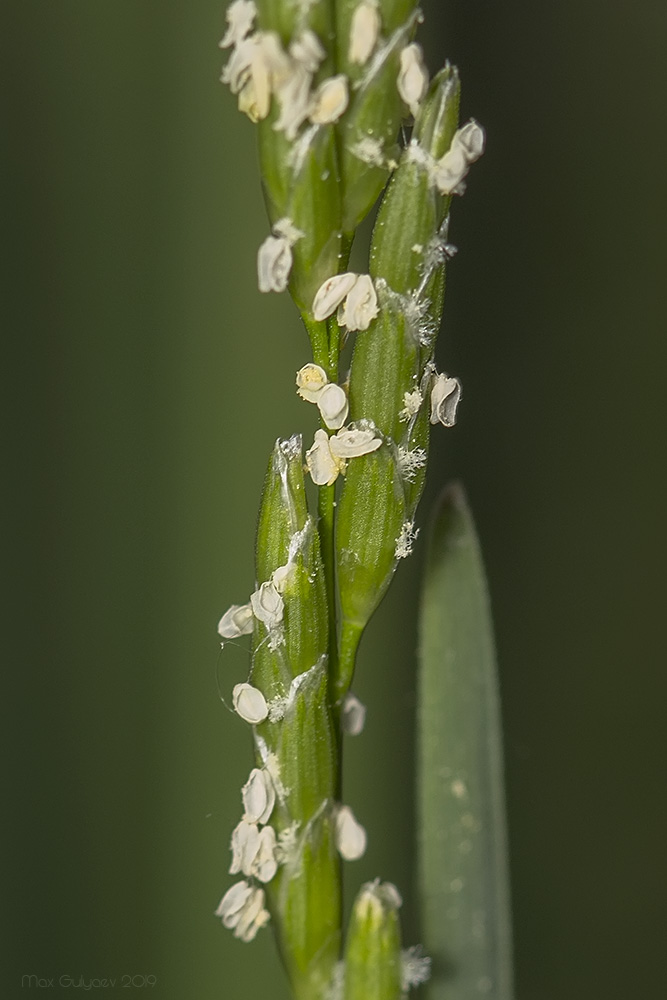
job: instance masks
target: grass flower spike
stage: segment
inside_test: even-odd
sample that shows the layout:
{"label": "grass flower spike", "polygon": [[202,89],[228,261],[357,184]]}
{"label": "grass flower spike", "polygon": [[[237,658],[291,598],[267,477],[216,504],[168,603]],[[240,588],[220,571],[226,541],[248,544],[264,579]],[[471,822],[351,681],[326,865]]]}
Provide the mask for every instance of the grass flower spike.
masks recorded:
{"label": "grass flower spike", "polygon": [[[461,394],[460,380],[435,370],[435,344],[443,308],[446,266],[455,252],[447,240],[452,195],[462,193],[468,171],[484,150],[485,134],[474,119],[459,128],[459,77],[448,64],[430,80],[415,32],[421,16],[413,0],[235,0],[228,9],[222,47],[228,55],[221,77],[257,130],[269,232],[256,253],[259,292],[290,292],[313,351],[296,374],[296,391],[320,423],[305,454],[300,433],[276,441],[266,474],[257,528],[254,590],[246,604],[231,606],[217,626],[223,641],[252,635],[248,672],[232,686],[233,710],[251,729],[255,760],[241,794],[243,811],[231,835],[230,874],[243,876],[227,889],[215,914],[241,941],[250,941],[270,920],[295,1000],[396,1000],[427,978],[429,964],[418,948],[402,951],[399,918],[401,897],[395,885],[377,880],[361,887],[345,939],[342,923],[341,865],[372,851],[365,829],[342,799],[342,737],[362,734],[367,708],[350,692],[360,637],[389,585],[399,562],[411,554],[420,534],[414,520],[424,483],[432,424],[453,427]],[[382,191],[367,266],[358,273],[349,269],[350,249],[359,223],[368,215]],[[352,348],[349,378],[340,372],[340,355],[349,339]],[[317,488],[317,504],[310,509],[307,491]]]}

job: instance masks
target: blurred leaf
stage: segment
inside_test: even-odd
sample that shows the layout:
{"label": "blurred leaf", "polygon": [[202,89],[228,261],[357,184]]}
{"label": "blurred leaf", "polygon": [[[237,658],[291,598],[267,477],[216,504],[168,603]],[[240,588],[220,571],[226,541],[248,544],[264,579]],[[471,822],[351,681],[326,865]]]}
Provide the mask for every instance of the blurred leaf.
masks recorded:
{"label": "blurred leaf", "polygon": [[511,939],[500,717],[492,626],[484,572],[474,525],[462,488],[456,484],[446,489],[438,502],[432,524],[420,618],[419,739],[418,771],[419,873],[423,944],[433,961],[432,978],[425,992],[430,1000],[459,1000],[480,995],[497,1000],[509,1000],[512,995]]}

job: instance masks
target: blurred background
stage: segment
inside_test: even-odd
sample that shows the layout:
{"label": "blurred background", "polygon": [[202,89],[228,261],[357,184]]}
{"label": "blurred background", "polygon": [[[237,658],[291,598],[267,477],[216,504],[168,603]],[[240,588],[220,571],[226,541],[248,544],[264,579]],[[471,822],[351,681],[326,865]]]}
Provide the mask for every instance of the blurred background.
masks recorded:
{"label": "blurred background", "polygon": [[[290,388],[295,370],[308,359],[306,339],[287,296],[262,296],[256,291],[255,252],[266,233],[252,128],[218,81],[225,5],[211,0],[4,0],[1,13],[5,83],[4,326],[6,624],[3,741],[4,966],[0,994],[22,997],[21,977],[134,977],[132,990],[169,1000],[287,996],[269,932],[242,946],[211,915],[230,882],[228,844],[250,763],[249,733],[219,700],[248,670],[243,649],[219,650],[215,629],[220,613],[251,590],[255,511],[273,438],[314,426]],[[422,37],[432,71],[449,57],[463,73],[463,117],[475,116],[488,129],[488,149],[454,211],[451,237],[461,250],[451,267],[439,359],[466,387],[459,425],[436,439],[421,523],[438,488],[454,476],[466,484],[482,537],[496,620],[504,711],[518,1000],[609,1000],[664,996],[665,862],[665,390],[665,211],[667,6],[658,0],[562,0],[554,5],[515,0],[429,0]],[[396,881],[405,895],[406,944],[414,939],[412,773],[417,557],[401,573],[364,641],[356,691],[370,708],[366,734],[348,747],[346,797],[370,832],[368,856],[348,869],[350,887],[376,875]]]}

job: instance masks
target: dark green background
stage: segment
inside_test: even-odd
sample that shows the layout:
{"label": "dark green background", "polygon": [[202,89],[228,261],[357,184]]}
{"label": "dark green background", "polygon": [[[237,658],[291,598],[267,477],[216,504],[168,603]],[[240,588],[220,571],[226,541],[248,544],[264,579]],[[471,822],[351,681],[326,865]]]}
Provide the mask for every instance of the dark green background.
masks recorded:
{"label": "dark green background", "polygon": [[[214,628],[221,612],[251,590],[254,520],[266,459],[275,435],[313,429],[312,415],[291,391],[294,370],[307,360],[306,341],[287,296],[260,296],[254,277],[255,249],[266,234],[251,127],[217,81],[225,6],[210,0],[5,0],[2,6],[6,115],[4,375],[7,584],[4,636],[3,949],[0,995],[22,997],[21,977],[156,975],[157,987],[90,991],[90,995],[148,994],[168,1000],[285,1000],[270,933],[251,946],[238,945],[211,915],[229,880],[227,843],[251,760],[247,731],[219,700],[247,669],[242,652],[218,650]],[[497,627],[504,704],[519,1000],[622,1000],[664,997],[665,693],[665,212],[667,8],[661,0],[456,0],[432,3],[425,38],[432,69],[448,55],[464,75],[463,111],[487,125],[488,149],[455,210],[451,238],[462,249],[451,269],[440,363],[463,378],[466,395],[456,431],[437,434],[430,492],[454,474],[464,479],[476,514],[489,570]],[[410,924],[412,722],[417,560],[403,571],[364,643],[357,691],[371,706],[366,734],[349,748],[347,797],[370,832],[370,851],[349,872],[352,885],[378,874],[400,883]]]}

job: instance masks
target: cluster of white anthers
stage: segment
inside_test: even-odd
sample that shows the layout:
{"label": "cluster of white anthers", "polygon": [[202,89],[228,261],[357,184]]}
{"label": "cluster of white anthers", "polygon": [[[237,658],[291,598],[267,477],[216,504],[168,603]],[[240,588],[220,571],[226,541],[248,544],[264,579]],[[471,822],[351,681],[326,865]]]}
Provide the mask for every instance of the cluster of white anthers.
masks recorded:
{"label": "cluster of white anthers", "polygon": [[[306,464],[314,483],[319,486],[332,485],[340,473],[344,471],[350,459],[374,452],[382,445],[382,440],[373,426],[356,426],[350,425],[331,437],[322,429],[315,432],[314,445],[306,452]],[[371,422],[359,421],[360,425]]]}
{"label": "cluster of white anthers", "polygon": [[215,912],[215,916],[221,918],[223,925],[228,928],[233,929],[235,936],[245,942],[252,941],[260,928],[266,925],[270,919],[270,914],[264,905],[265,899],[264,890],[243,880],[234,884],[225,894]]}
{"label": "cluster of white anthers", "polygon": [[296,374],[297,393],[302,398],[317,405],[323,420],[327,427],[332,430],[340,430],[346,421],[349,410],[349,405],[346,393],[343,387],[329,381],[324,369],[312,362],[302,367]]}
{"label": "cluster of white anthers", "polygon": [[[300,127],[307,121],[317,125],[333,124],[347,109],[349,98],[348,78],[341,74],[326,79],[313,89],[313,80],[326,54],[319,38],[308,28],[293,38],[285,52],[276,32],[253,31],[257,10],[254,0],[234,0],[227,10],[226,18],[228,27],[219,47],[233,49],[220,79],[238,96],[239,109],[256,122],[265,118],[269,113],[272,93],[280,103],[280,114],[274,125],[275,130],[283,131],[289,140],[295,139]],[[364,66],[377,46],[381,28],[381,17],[376,0],[360,0],[351,20],[348,54],[350,63]],[[397,88],[401,98],[415,115],[428,87],[428,74],[424,66],[421,48],[414,42],[401,50]]]}
{"label": "cluster of white anthers", "polygon": [[295,139],[300,128],[307,120],[316,125],[331,124],[338,120],[347,108],[349,98],[347,78],[343,75],[332,76],[313,89],[313,81],[326,52],[316,34],[308,28],[295,37],[285,51],[276,32],[252,32],[257,10],[254,0],[235,0],[227,10],[228,29],[219,46],[233,49],[220,79],[238,96],[239,109],[256,122],[267,117],[274,94],[280,105],[280,114],[274,124],[275,130],[283,132],[289,140]]}
{"label": "cluster of white anthers", "polygon": [[448,151],[437,161],[414,139],[408,147],[408,155],[412,161],[420,164],[427,170],[431,183],[444,195],[463,194],[465,188],[464,179],[468,172],[470,165],[482,156],[485,146],[485,133],[483,128],[473,118],[455,133]]}
{"label": "cluster of white anthers", "polygon": [[347,272],[330,277],[322,283],[315,296],[312,307],[313,318],[318,321],[324,321],[337,310],[337,320],[339,325],[344,327],[349,331],[367,330],[371,322],[378,314],[379,310],[376,290],[369,275]]}
{"label": "cluster of white anthers", "polygon": [[[276,803],[277,789],[282,797],[287,794],[279,779],[279,766],[275,757],[269,754],[266,766],[253,769],[241,791],[244,811],[242,818],[232,832],[230,874],[243,874],[246,878],[230,887],[223,897],[215,913],[227,928],[233,929],[235,936],[246,942],[250,942],[271,917],[264,906],[265,892],[256,882],[267,884],[274,878],[279,864],[293,862],[295,853],[298,849],[297,825],[288,828],[278,842],[274,828],[268,825]],[[332,808],[336,848],[344,860],[357,860],[364,854],[368,837],[349,807],[338,803]],[[259,724],[270,715],[262,691],[249,684],[239,684],[234,689],[234,707],[240,716],[253,725]],[[342,724],[346,732],[357,736],[363,729],[366,711],[365,706],[350,692],[345,698],[342,709]]]}
{"label": "cluster of white anthers", "polygon": [[261,584],[251,596],[249,602],[244,605],[233,605],[225,612],[218,625],[218,632],[223,639],[236,639],[243,635],[252,633],[255,620],[262,622],[277,641],[284,612],[283,594],[292,569],[292,564],[288,562],[274,571],[270,580]]}
{"label": "cluster of white anthers", "polygon": [[[306,453],[306,466],[315,484],[321,486],[333,484],[351,458],[371,453],[381,446],[382,440],[372,422],[361,420],[347,428],[343,426],[348,416],[349,404],[344,388],[329,381],[324,368],[314,363],[307,363],[296,374],[297,393],[304,399],[317,405],[326,427],[338,432],[330,437],[322,428],[315,433],[314,444]],[[446,428],[455,425],[458,405],[461,397],[461,384],[457,378],[433,371],[433,378],[430,399],[430,420],[432,424],[442,423]],[[410,450],[402,446],[397,450],[400,472],[409,480],[413,479],[417,471],[426,463],[426,452],[419,448]],[[404,407],[399,414],[400,420],[409,421],[416,416],[423,402],[422,391],[417,387],[414,391],[404,393]],[[409,529],[397,546],[397,558],[403,557],[411,552],[415,534]],[[228,614],[249,613],[246,608],[232,608]]]}
{"label": "cluster of white anthers", "polygon": [[[231,841],[232,860],[229,870],[230,874],[242,874],[263,883],[269,882],[276,874],[278,863],[276,836],[274,828],[267,825],[276,802],[276,792],[273,780],[267,768],[254,768],[242,789],[243,817],[233,831]],[[269,921],[269,913],[264,907],[264,890],[244,880],[235,884],[225,893],[216,912],[226,927],[234,929],[235,936],[246,942],[252,940],[259,929]]]}

